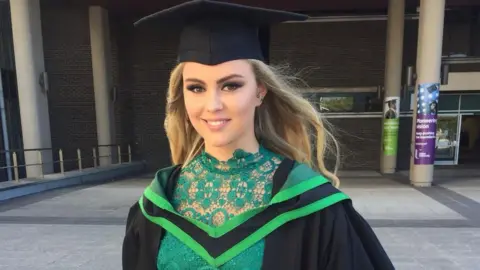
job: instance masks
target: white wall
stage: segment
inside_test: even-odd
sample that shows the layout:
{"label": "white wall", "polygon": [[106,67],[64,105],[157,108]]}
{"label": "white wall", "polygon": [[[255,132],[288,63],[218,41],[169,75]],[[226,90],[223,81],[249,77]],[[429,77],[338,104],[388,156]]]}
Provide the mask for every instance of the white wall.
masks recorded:
{"label": "white wall", "polygon": [[447,85],[441,85],[440,91],[471,91],[480,90],[480,72],[449,72],[448,83]]}

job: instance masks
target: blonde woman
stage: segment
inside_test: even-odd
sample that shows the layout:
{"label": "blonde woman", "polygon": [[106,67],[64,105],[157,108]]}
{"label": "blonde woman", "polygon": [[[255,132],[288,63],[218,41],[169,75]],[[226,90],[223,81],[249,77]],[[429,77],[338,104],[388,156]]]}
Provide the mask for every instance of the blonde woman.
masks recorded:
{"label": "blonde woman", "polygon": [[[367,222],[355,211],[349,198],[335,187],[339,185],[339,179],[326,169],[323,160],[328,135],[314,107],[301,97],[277,71],[263,62],[256,26],[291,20],[305,20],[302,15],[211,1],[199,0],[187,2],[145,18],[162,21],[166,25],[183,25],[179,48],[179,64],[172,71],[168,90],[166,126],[173,163],[172,167],[160,169],[137,203],[130,209],[123,247],[123,270],[184,269],[198,270],[217,269],[234,270],[323,269],[347,270],[394,269],[387,255]],[[311,143],[312,133],[316,138],[315,144]]]}

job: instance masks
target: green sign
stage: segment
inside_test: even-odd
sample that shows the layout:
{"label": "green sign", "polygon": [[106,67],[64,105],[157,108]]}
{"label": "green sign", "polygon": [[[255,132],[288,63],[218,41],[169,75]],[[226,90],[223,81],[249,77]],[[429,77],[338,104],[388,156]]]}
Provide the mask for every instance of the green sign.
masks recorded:
{"label": "green sign", "polygon": [[397,154],[398,132],[399,125],[399,121],[398,117],[393,119],[386,119],[384,120],[383,143],[383,148],[384,154],[388,156],[392,156]]}

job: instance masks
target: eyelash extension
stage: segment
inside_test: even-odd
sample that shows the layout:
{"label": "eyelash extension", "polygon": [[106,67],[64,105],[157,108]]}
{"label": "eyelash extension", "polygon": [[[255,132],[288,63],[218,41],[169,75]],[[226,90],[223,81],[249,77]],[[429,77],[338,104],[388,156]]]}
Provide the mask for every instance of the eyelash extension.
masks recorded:
{"label": "eyelash extension", "polygon": [[[188,90],[195,93],[201,92],[203,89],[204,88],[198,85],[189,85],[188,87],[187,85],[187,90]],[[200,90],[195,90],[198,89]]]}
{"label": "eyelash extension", "polygon": [[[226,87],[230,88],[234,88],[231,90],[225,90],[228,91],[234,91],[244,86],[244,84],[243,83],[229,82],[231,83],[226,83],[222,86],[222,90],[226,88]],[[186,87],[187,89],[188,90],[195,93],[203,92],[204,90],[205,89],[201,86],[197,85],[190,85]]]}
{"label": "eyelash extension", "polygon": [[233,88],[233,90],[228,90],[230,91],[234,91],[238,89],[239,88],[243,87],[244,84],[240,83],[232,82],[228,83],[225,83],[222,88],[222,89],[226,87]]}

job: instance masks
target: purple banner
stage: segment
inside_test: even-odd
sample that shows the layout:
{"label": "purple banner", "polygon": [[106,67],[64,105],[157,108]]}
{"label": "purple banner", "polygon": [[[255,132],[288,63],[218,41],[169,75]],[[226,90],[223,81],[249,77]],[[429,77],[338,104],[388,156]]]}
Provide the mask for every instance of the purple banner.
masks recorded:
{"label": "purple banner", "polygon": [[436,135],[437,119],[437,110],[439,91],[439,83],[434,83],[432,84],[420,84],[417,93],[417,113],[415,137],[414,164],[419,165],[433,165],[435,160]]}
{"label": "purple banner", "polygon": [[430,165],[434,164],[435,158],[436,129],[437,118],[436,115],[417,115],[415,141],[414,164]]}

